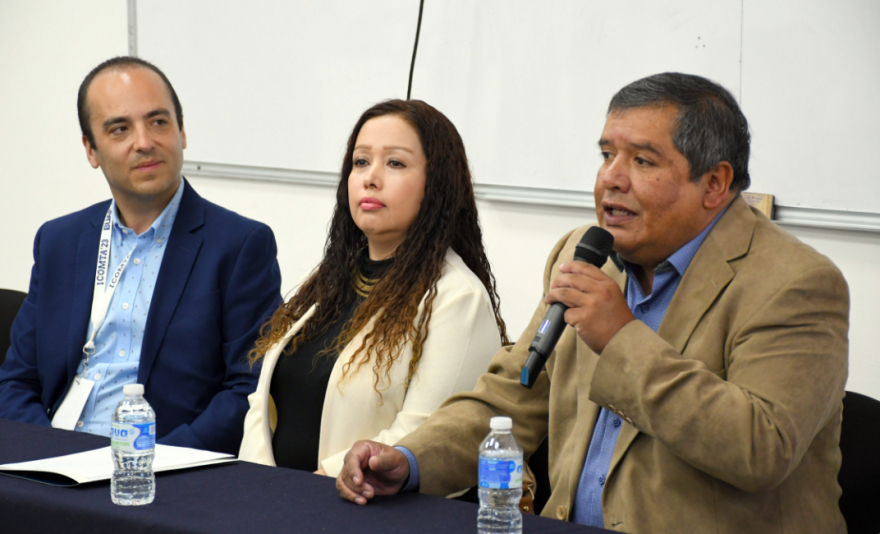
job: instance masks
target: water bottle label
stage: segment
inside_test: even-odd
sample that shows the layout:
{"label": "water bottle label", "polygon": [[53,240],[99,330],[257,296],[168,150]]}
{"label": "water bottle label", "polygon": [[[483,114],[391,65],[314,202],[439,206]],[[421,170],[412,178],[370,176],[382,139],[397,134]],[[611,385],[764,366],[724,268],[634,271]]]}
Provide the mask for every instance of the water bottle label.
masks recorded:
{"label": "water bottle label", "polygon": [[493,489],[521,489],[523,481],[523,461],[521,457],[513,459],[507,458],[494,458],[480,457],[479,464],[479,487]]}
{"label": "water bottle label", "polygon": [[155,448],[155,422],[125,424],[127,423],[112,422],[111,427],[111,445],[112,449],[124,452],[135,453]]}

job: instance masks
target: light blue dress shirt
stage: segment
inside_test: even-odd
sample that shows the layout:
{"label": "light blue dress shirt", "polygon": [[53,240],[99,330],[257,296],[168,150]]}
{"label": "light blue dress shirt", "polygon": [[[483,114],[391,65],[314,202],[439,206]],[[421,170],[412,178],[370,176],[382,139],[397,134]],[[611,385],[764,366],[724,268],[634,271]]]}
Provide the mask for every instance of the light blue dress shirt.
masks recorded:
{"label": "light blue dress shirt", "polygon": [[[626,298],[629,307],[635,317],[657,332],[673,297],[686,270],[708,234],[726,209],[725,209],[698,235],[655,268],[651,294],[645,295],[635,276],[634,267],[614,254],[612,258],[619,269],[625,270],[627,275]],[[589,446],[583,469],[579,481],[572,509],[572,520],[577,523],[598,527],[604,527],[602,496],[613,453],[623,422],[620,417],[602,407]]]}
{"label": "light blue dress shirt", "polygon": [[[95,383],[74,430],[110,437],[111,415],[123,397],[123,385],[136,383],[144,332],[150,304],[168,239],[179,208],[185,184],[182,179],[178,190],[164,210],[148,229],[139,236],[119,222],[115,200],[111,202],[112,246],[108,272],[113,274],[130,250],[134,249],[110,303],[108,311],[95,339],[96,353],[90,357],[86,377]],[[90,323],[86,339],[92,335],[92,327]],[[77,373],[82,372],[83,362],[79,363]]]}
{"label": "light blue dress shirt", "polygon": [[[655,268],[655,274],[651,293],[645,296],[635,277],[632,266],[622,261],[615,254],[611,257],[620,270],[626,270],[628,278],[626,295],[627,303],[636,319],[642,321],[656,332],[659,328],[668,307],[685,271],[710,231],[725,212],[726,207],[703,231]],[[600,527],[604,527],[601,499],[613,452],[623,422],[617,415],[602,408],[592,436],[584,466],[579,481],[572,512],[572,520],[577,523]],[[407,458],[410,469],[409,479],[401,491],[415,491],[419,485],[419,470],[414,454],[406,447],[396,446]]]}

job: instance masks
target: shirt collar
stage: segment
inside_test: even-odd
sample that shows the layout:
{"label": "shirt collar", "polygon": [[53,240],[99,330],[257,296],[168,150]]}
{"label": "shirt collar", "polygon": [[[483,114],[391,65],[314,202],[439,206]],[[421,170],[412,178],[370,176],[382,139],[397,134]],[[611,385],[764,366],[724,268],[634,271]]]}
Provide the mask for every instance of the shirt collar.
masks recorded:
{"label": "shirt collar", "polygon": [[[655,268],[655,272],[665,272],[671,269],[675,270],[679,276],[682,276],[687,269],[703,242],[717,222],[726,212],[730,205],[728,205],[694,238],[679,249]],[[610,256],[612,261],[621,273],[624,271],[628,263],[619,256],[616,252],[612,252]]]}
{"label": "shirt collar", "polygon": [[[160,244],[166,242],[168,238],[179,208],[185,185],[185,181],[181,179],[179,186],[173,197],[163,211],[152,224],[144,234],[145,235],[152,231],[156,242]],[[125,234],[129,233],[134,234],[132,230],[126,227],[119,221],[117,205],[114,198],[111,202],[111,221],[115,229],[121,233]]]}

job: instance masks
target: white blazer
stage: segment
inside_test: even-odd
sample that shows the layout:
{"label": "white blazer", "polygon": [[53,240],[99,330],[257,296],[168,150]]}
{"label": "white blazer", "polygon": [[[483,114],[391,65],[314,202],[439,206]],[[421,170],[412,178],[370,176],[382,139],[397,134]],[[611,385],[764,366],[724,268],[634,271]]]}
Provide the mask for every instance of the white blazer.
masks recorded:
{"label": "white blazer", "polygon": [[[356,335],[339,356],[331,372],[323,406],[319,444],[319,464],[329,476],[337,476],[342,468],[344,455],[357,440],[368,439],[392,445],[414,430],[452,394],[472,390],[479,376],[486,371],[489,361],[500,347],[501,341],[488,293],[480,281],[451,248],[439,279],[427,336],[416,372],[408,388],[405,381],[412,356],[411,342],[404,346],[390,373],[390,383],[383,375],[379,385],[382,397],[374,389],[374,372],[370,363],[353,373],[355,364],[341,383],[342,368],[372,328],[372,322]],[[270,384],[276,363],[289,341],[315,313],[313,306],[264,356],[257,388],[248,398],[250,405],[244,424],[244,435],[239,454],[241,460],[275,466],[272,442],[274,420],[270,421]],[[424,300],[417,313],[423,313]]]}

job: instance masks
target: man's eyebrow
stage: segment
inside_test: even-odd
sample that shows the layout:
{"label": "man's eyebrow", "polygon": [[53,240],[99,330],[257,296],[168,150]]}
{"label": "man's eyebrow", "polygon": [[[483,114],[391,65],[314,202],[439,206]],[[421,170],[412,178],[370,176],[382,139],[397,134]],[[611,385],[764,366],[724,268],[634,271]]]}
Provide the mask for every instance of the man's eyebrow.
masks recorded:
{"label": "man's eyebrow", "polygon": [[152,118],[158,116],[169,116],[170,118],[170,113],[167,109],[161,108],[151,111],[144,116],[147,118]]}
{"label": "man's eyebrow", "polygon": [[[663,157],[663,153],[650,142],[644,143],[626,143],[631,147],[637,150],[641,150],[653,153],[659,157]],[[612,145],[611,141],[607,139],[603,138],[599,140],[598,145],[601,148]]]}
{"label": "man's eyebrow", "polygon": [[102,126],[106,129],[114,125],[128,122],[128,119],[124,117],[111,117],[103,122]]}
{"label": "man's eyebrow", "polygon": [[653,145],[648,142],[646,143],[631,143],[631,146],[639,150],[643,150],[654,154],[661,157],[663,156],[662,152],[657,148]]}
{"label": "man's eyebrow", "polygon": [[[115,125],[125,123],[130,120],[126,117],[119,116],[121,117],[112,117],[104,121],[102,125],[105,129]],[[159,116],[166,116],[170,117],[170,112],[166,109],[160,108],[148,112],[145,116],[146,119],[153,118]]]}

